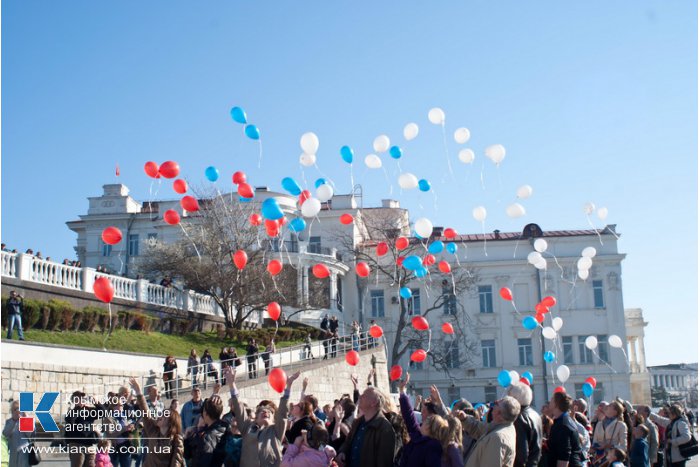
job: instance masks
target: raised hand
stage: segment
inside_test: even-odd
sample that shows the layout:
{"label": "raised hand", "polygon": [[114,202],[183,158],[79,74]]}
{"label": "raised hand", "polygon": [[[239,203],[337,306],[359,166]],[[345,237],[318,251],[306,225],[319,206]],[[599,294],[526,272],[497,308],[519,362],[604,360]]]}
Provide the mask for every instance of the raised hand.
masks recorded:
{"label": "raised hand", "polygon": [[406,372],[405,374],[405,378],[400,380],[399,379],[398,387],[399,385],[399,390],[401,393],[405,393],[405,389],[408,384],[410,380],[410,373]]}
{"label": "raised hand", "polygon": [[137,395],[140,395],[141,393],[141,389],[139,384],[135,378],[131,377],[130,379],[129,377],[129,383],[131,387]]}
{"label": "raised hand", "polygon": [[292,376],[288,377],[287,382],[287,388],[291,388],[292,385],[295,380],[299,378],[300,374],[300,371],[295,372]]}
{"label": "raised hand", "polygon": [[227,385],[231,388],[235,385],[236,369],[236,368],[232,366],[233,367],[227,367],[225,371],[225,377]]}
{"label": "raised hand", "polygon": [[355,389],[357,389],[358,382],[358,378],[356,374],[352,374],[351,377],[351,381]]}
{"label": "raised hand", "polygon": [[305,392],[308,386],[309,378],[307,377],[306,376],[303,380],[302,386],[302,390]]}
{"label": "raised hand", "polygon": [[442,405],[443,403],[440,392],[439,392],[438,388],[434,385],[430,386],[431,400],[434,403]]}

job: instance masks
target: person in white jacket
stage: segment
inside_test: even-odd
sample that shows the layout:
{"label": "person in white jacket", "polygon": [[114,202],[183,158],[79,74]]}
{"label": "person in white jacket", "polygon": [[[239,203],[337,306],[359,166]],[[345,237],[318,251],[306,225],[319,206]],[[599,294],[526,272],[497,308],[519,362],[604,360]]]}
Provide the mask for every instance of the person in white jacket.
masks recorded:
{"label": "person in white jacket", "polygon": [[19,401],[13,401],[10,407],[11,417],[7,420],[2,433],[7,440],[9,453],[9,467],[29,467],[29,453],[21,450],[29,444],[29,439],[25,438],[25,433],[19,432],[19,421],[20,415],[24,416],[26,414],[20,414],[19,407]]}
{"label": "person in white jacket", "polygon": [[680,405],[674,404],[669,409],[670,418],[666,418],[650,412],[649,419],[658,424],[666,428],[666,446],[665,450],[672,466],[675,467],[681,467],[685,466],[685,459],[680,453],[678,446],[686,443],[691,440],[691,434],[688,423],[685,417],[683,410]]}

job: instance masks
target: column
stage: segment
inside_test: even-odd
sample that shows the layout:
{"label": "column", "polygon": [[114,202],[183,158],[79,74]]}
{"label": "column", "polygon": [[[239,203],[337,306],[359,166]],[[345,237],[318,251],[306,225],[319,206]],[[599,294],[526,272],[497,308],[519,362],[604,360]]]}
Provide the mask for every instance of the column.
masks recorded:
{"label": "column", "polygon": [[303,276],[302,279],[302,289],[303,299],[302,304],[308,304],[309,300],[309,276],[308,278],[309,272],[308,265],[304,263],[302,271]]}
{"label": "column", "polygon": [[[32,268],[33,256],[28,254],[20,253],[16,257],[16,277],[21,280],[25,280],[32,281]],[[92,284],[90,284],[90,291],[92,288]]]}
{"label": "column", "polygon": [[330,288],[329,286],[330,294],[330,307],[332,312],[337,313],[338,310],[337,305],[337,272],[332,271],[330,277]]}
{"label": "column", "polygon": [[632,337],[633,338],[628,338],[630,351],[629,357],[630,361],[630,366],[633,370],[634,372],[638,372],[637,359],[636,342],[636,338]]}
{"label": "column", "polygon": [[95,278],[95,274],[96,270],[93,268],[83,267],[81,273],[82,290],[85,292],[93,293],[93,286]]}

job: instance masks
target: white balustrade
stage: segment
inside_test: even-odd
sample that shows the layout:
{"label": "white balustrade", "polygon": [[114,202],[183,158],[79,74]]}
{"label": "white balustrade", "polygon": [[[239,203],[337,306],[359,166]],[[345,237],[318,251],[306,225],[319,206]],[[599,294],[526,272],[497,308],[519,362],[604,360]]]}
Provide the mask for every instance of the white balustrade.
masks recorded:
{"label": "white balustrade", "polygon": [[163,306],[178,308],[182,308],[182,293],[173,287],[167,287],[155,284],[147,284],[146,289],[146,299],[147,303]]}
{"label": "white balustrade", "polygon": [[96,278],[103,277],[107,278],[111,283],[114,289],[114,296],[117,298],[136,301],[137,299],[137,280],[125,278],[119,276],[109,275],[98,273],[95,276]]}
{"label": "white balustrade", "polygon": [[2,251],[2,276],[9,277],[17,277],[16,262],[17,254],[4,251]]}
{"label": "white balustrade", "polygon": [[82,286],[81,275],[81,268],[71,266],[49,261],[31,256],[29,256],[30,260],[30,280],[40,283],[59,287],[68,288],[76,290],[80,290]]}

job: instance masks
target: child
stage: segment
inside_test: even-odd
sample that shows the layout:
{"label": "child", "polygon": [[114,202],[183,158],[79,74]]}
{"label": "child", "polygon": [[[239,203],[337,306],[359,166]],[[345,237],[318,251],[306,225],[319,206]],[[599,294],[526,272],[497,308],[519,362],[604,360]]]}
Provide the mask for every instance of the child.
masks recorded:
{"label": "child", "polygon": [[626,455],[625,452],[618,448],[611,448],[607,450],[606,459],[609,463],[609,467],[625,467],[624,463],[626,459]]}
{"label": "child", "polygon": [[113,467],[110,458],[109,454],[111,443],[109,439],[101,439],[98,443],[98,449],[96,454],[95,463],[95,467]]}
{"label": "child", "polygon": [[630,453],[630,467],[650,467],[649,452],[649,445],[647,439],[650,430],[644,425],[641,424],[632,429],[633,439],[632,447]]}
{"label": "child", "polygon": [[329,441],[329,435],[322,423],[318,423],[313,426],[310,438],[306,430],[302,430],[301,436],[297,437],[293,444],[289,444],[282,461],[281,467],[325,467],[329,466],[336,453],[333,447],[326,445]]}

